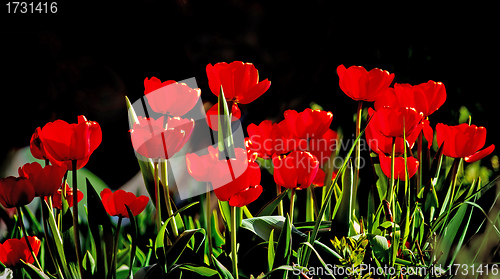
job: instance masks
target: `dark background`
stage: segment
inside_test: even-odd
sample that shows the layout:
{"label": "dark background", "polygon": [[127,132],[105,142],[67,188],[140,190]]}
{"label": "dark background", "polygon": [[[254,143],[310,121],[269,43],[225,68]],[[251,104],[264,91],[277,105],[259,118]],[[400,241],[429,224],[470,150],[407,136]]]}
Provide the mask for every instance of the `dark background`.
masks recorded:
{"label": "dark background", "polygon": [[238,60],[255,63],[262,79],[267,78],[273,82],[268,92],[251,104],[242,106],[243,124],[258,123],[265,119],[280,120],[285,109],[303,110],[313,101],[334,113],[333,130],[341,126],[348,137],[354,132],[353,116],[357,104],[340,91],[336,69],[338,65],[359,65],[369,69],[376,67],[395,73],[395,82],[417,84],[432,80],[445,83],[448,96],[446,103],[430,117],[432,127],[438,122],[457,124],[459,107],[465,104],[471,112],[474,124],[488,127],[487,144],[498,143],[500,138],[497,121],[498,99],[498,23],[493,15],[494,8],[482,6],[464,7],[425,4],[400,6],[356,3],[340,5],[334,1],[304,1],[298,4],[276,1],[223,1],[215,4],[208,1],[148,1],[94,3],[90,1],[59,1],[57,14],[7,14],[7,6],[0,6],[1,30],[1,134],[0,161],[4,160],[10,150],[26,146],[35,128],[55,119],[62,119],[74,124],[80,114],[99,122],[103,131],[103,141],[86,166],[113,188],[121,186],[139,170],[130,141],[124,95],[133,102],[143,94],[143,79],[154,75],[162,80],[195,78],[202,91],[202,100],[216,102],[215,96],[209,90],[205,70],[206,64]]}

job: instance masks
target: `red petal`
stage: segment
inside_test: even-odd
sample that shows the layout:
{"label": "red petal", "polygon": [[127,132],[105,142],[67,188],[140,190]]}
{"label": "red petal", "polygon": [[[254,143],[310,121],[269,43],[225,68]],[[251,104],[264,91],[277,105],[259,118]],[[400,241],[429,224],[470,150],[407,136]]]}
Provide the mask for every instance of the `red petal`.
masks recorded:
{"label": "red petal", "polygon": [[475,162],[487,156],[493,152],[495,148],[495,147],[493,144],[488,147],[484,149],[479,151],[472,155],[471,156],[465,157],[465,161],[469,163]]}
{"label": "red petal", "polygon": [[245,206],[256,200],[259,197],[263,190],[261,185],[254,185],[256,186],[251,186],[244,190],[232,196],[229,200],[229,205],[232,206],[240,207]]}
{"label": "red petal", "polygon": [[247,104],[250,103],[259,97],[263,94],[270,88],[271,82],[267,79],[265,79],[254,86],[250,89],[242,96],[237,96],[238,102],[243,104]]}

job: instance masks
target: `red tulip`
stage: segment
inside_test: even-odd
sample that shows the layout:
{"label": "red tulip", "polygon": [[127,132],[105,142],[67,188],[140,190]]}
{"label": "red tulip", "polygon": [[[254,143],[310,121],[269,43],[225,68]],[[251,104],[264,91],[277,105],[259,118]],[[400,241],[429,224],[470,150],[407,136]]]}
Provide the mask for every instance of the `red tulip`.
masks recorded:
{"label": "red tulip", "polygon": [[[63,207],[62,202],[62,188],[59,188],[52,197],[53,207],[62,210]],[[66,192],[66,200],[67,202],[69,207],[73,207],[73,189],[69,187],[69,186],[66,182],[65,186]],[[79,203],[83,198],[84,197],[83,193],[79,190],[77,190],[77,199]],[[48,200],[46,196],[44,200]]]}
{"label": "red tulip", "polygon": [[321,166],[325,164],[330,158],[332,152],[336,150],[336,146],[338,138],[338,134],[334,131],[332,129],[328,129],[321,137],[317,138],[313,138],[309,140],[309,146],[308,150],[312,155],[316,156]]}
{"label": "red tulip", "polygon": [[60,166],[56,165],[48,165],[42,168],[40,164],[36,162],[32,163],[28,163],[19,168],[19,176],[27,177],[33,186],[35,191],[35,196],[50,196],[54,195],[57,190],[61,187],[63,177],[67,170],[65,165]]}
{"label": "red tulip", "polygon": [[255,185],[251,185],[247,188],[237,193],[230,198],[228,202],[230,206],[242,207],[247,205],[254,201],[260,196],[263,191],[262,185],[256,184]]}
{"label": "red tulip", "polygon": [[[21,260],[27,263],[33,264],[35,260],[32,256],[26,241],[24,237],[23,239],[10,239],[6,240],[3,244],[0,244],[0,261],[6,266],[11,268],[22,265]],[[38,255],[41,245],[41,241],[35,236],[28,236],[28,240],[33,251],[36,257]]]}
{"label": "red tulip", "polygon": [[441,147],[444,143],[443,150],[443,154],[449,157],[458,158],[465,158],[465,161],[470,163],[479,160],[492,153],[495,147],[494,144],[480,151],[479,150],[484,147],[486,140],[486,128],[482,127],[478,127],[475,125],[469,125],[465,123],[455,126],[450,126],[440,123],[439,122],[436,126],[437,145]]}
{"label": "red tulip", "polygon": [[226,100],[238,103],[247,104],[253,101],[259,97],[269,89],[271,83],[267,78],[259,83],[259,75],[257,70],[252,63],[244,63],[240,61],[234,61],[229,64],[222,62],[214,65],[208,64],[206,70],[209,82],[209,86],[212,92],[217,96],[219,96],[221,85],[226,99]]}
{"label": "red tulip", "polygon": [[250,140],[252,144],[250,147],[251,150],[257,153],[259,157],[266,159],[270,158],[274,153],[274,143],[272,137],[272,133],[274,124],[269,120],[263,120],[258,126],[252,123],[247,127],[247,131]]}
{"label": "red tulip", "polygon": [[145,208],[149,202],[149,198],[143,195],[136,197],[133,193],[122,190],[117,190],[113,193],[109,188],[105,188],[100,194],[104,207],[109,215],[122,217],[129,218],[129,215],[126,209],[125,205],[127,205],[134,216],[140,214]]}
{"label": "red tulip", "polygon": [[262,188],[260,184],[261,178],[261,173],[258,164],[249,159],[249,154],[243,149],[239,148],[235,148],[235,158],[224,160],[219,160],[215,161],[210,169],[211,175],[211,180],[214,190],[214,192],[218,199],[222,201],[228,201],[230,206],[236,206],[240,207],[249,204],[258,198],[262,192]]}
{"label": "red tulip", "polygon": [[96,121],[88,121],[83,115],[79,115],[77,124],[70,124],[62,120],[57,120],[46,124],[41,130],[39,136],[47,156],[51,163],[57,165],[66,164],[67,169],[72,170],[72,160],[77,160],[77,169],[83,167],[88,161],[89,157],[100,144],[102,140],[102,134],[100,126]]}
{"label": "red tulip", "polygon": [[292,189],[305,189],[311,185],[319,169],[319,162],[317,158],[309,152],[299,151],[294,151],[287,155],[278,156],[274,155],[272,159],[274,168],[274,179],[277,184],[284,187]]}
{"label": "red tulip", "polygon": [[218,149],[212,146],[208,146],[208,151],[209,153],[205,155],[199,156],[197,154],[191,153],[186,154],[186,161],[188,173],[196,180],[202,182],[210,182],[211,178],[211,168],[218,160]]}
{"label": "red tulip", "polygon": [[428,119],[423,119],[415,128],[410,135],[406,138],[407,142],[411,143],[410,147],[412,147],[421,132],[423,132],[423,135],[427,141],[428,145],[428,150],[432,146],[434,133],[432,128]]}
{"label": "red tulip", "polygon": [[[208,110],[206,114],[207,118],[207,123],[210,128],[215,131],[218,131],[218,120],[219,116],[218,109],[218,104],[215,104]],[[231,122],[238,121],[241,117],[241,112],[236,102],[232,104],[231,113]]]}
{"label": "red tulip", "polygon": [[364,67],[358,66],[352,66],[346,69],[344,65],[339,65],[337,71],[339,78],[339,85],[342,91],[354,100],[374,102],[378,95],[385,91],[389,86],[394,78],[394,74],[391,74],[387,71],[376,68],[373,69],[368,72]]}
{"label": "red tulip", "polygon": [[247,132],[252,143],[251,150],[257,153],[259,158],[270,159],[275,153],[276,155],[287,153],[294,150],[306,150],[308,144],[307,139],[300,139],[293,135],[288,123],[286,120],[281,121],[278,123],[273,123],[269,120],[265,120],[258,125],[250,124],[247,128]]}
{"label": "red tulip", "polygon": [[384,106],[397,107],[411,107],[415,108],[417,112],[422,112],[425,118],[440,108],[446,99],[446,91],[443,83],[431,81],[414,86],[407,84],[395,84],[393,89],[391,88],[387,90],[377,98],[374,104],[376,110]]}
{"label": "red tulip", "polygon": [[[393,138],[382,135],[379,131],[373,119],[368,124],[365,131],[366,140],[368,145],[373,152],[377,153],[381,152],[387,154],[392,154],[392,142]],[[418,124],[411,134],[406,136],[406,141],[408,145],[412,148],[421,130],[424,129],[427,136],[428,128],[430,128],[432,133],[432,128],[425,126],[425,123],[428,125],[428,121],[421,124]],[[396,144],[395,151],[396,156],[403,155],[404,149],[403,139],[404,138],[400,137],[395,138]],[[375,112],[372,108],[368,108],[368,118],[371,119]],[[431,142],[432,145],[432,139]]]}
{"label": "red tulip", "polygon": [[0,202],[4,207],[9,208],[26,205],[30,203],[34,199],[35,195],[35,191],[30,181],[25,177],[16,177],[10,176],[5,178],[0,179]]}
{"label": "red tulip", "polygon": [[31,138],[30,143],[30,150],[34,158],[43,160],[48,159],[44,149],[43,144],[39,136],[41,132],[41,128],[37,127]]}
{"label": "red tulip", "polygon": [[172,116],[182,116],[192,109],[196,104],[202,91],[198,88],[194,90],[184,83],[178,83],[172,80],[166,81],[162,83],[158,78],[153,77],[150,79],[146,78],[144,81],[145,95],[152,110],[158,113],[166,114]]}
{"label": "red tulip", "polygon": [[387,107],[382,107],[375,113],[370,121],[373,122],[374,128],[383,135],[387,137],[403,137],[404,134],[409,136],[413,130],[420,122],[422,118],[422,114],[417,113],[415,109],[406,107],[399,107],[395,108]]}
{"label": "red tulip", "polygon": [[138,116],[138,123],[134,123],[131,131],[130,129],[131,138],[134,149],[143,156],[150,158],[156,158],[169,159],[183,147],[188,140],[194,127],[194,120],[190,119],[184,119],[177,117],[173,118],[169,117],[167,122],[165,125],[163,116],[155,120],[151,118],[145,118]]}
{"label": "red tulip", "polygon": [[332,121],[333,114],[330,112],[319,110],[313,110],[309,108],[299,113],[294,110],[289,110],[285,111],[284,115],[285,121],[288,125],[288,128],[292,133],[295,137],[302,139],[308,139],[316,137],[320,137],[328,130],[330,125]]}
{"label": "red tulip", "polygon": [[[406,180],[405,171],[405,164],[404,157],[395,157],[394,168],[395,178],[404,181]],[[389,178],[391,178],[391,157],[386,155],[382,153],[379,153],[380,166],[384,174]],[[413,157],[409,156],[407,158],[407,162],[408,174],[409,178],[413,177],[417,171],[419,164],[418,160]]]}

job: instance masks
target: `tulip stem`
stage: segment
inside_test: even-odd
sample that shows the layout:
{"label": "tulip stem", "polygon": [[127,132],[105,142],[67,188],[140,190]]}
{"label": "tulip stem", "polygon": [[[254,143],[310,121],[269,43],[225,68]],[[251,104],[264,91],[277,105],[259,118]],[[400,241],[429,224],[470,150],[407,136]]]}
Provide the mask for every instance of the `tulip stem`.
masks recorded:
{"label": "tulip stem", "polygon": [[[161,180],[163,184],[164,196],[166,206],[167,210],[167,218],[172,216],[173,214],[173,210],[172,208],[170,196],[168,182],[168,162],[169,161],[165,160],[161,162]],[[174,237],[178,237],[178,230],[177,225],[175,219],[175,215],[170,222],[172,229]]]}
{"label": "tulip stem", "polygon": [[[359,139],[356,144],[355,155],[355,172],[354,189],[356,190],[358,186],[359,180],[360,159],[360,153],[361,149],[360,143]],[[361,130],[361,124],[363,105],[363,101],[358,101],[358,105],[356,123],[356,137],[357,139],[359,135]]]}
{"label": "tulip stem", "polygon": [[392,137],[392,144],[391,163],[391,174],[390,187],[388,190],[388,200],[391,205],[392,205],[393,201],[393,194],[395,186],[395,154],[396,138],[394,137]]}
{"label": "tulip stem", "polygon": [[214,265],[213,264],[213,260],[212,257],[213,253],[212,246],[213,248],[212,238],[211,225],[211,218],[212,214],[211,205],[211,191],[210,182],[207,182],[206,197],[205,204],[206,202],[206,223],[207,227],[208,247],[209,257],[208,261],[210,266]]}
{"label": "tulip stem", "polygon": [[19,225],[23,234],[29,250],[39,270],[40,269],[43,273],[43,269],[40,264],[29,241],[27,232],[26,231],[23,220],[23,215],[20,205],[19,207],[18,205],[17,210],[19,217]]}
{"label": "tulip stem", "polygon": [[77,196],[78,191],[77,184],[77,160],[72,160],[72,172],[73,172],[72,176],[73,180],[72,179],[73,189],[73,223],[75,247],[76,255],[78,263],[80,273],[83,271],[81,258],[80,243],[79,237],[78,218],[79,217],[78,212],[78,194]]}
{"label": "tulip stem", "polygon": [[231,222],[231,254],[233,271],[233,275],[234,279],[239,279],[238,272],[237,249],[237,238],[236,240],[237,232],[237,225],[236,218],[237,220],[236,212],[236,208],[235,206],[231,206],[231,216],[230,214]]}
{"label": "tulip stem", "polygon": [[[45,213],[45,210],[43,210],[43,204],[45,201],[42,196],[41,198],[40,196],[40,201],[42,217],[42,220],[44,228],[44,236],[47,241],[48,239],[48,228],[47,226],[48,218]],[[53,252],[51,248],[51,245],[48,245],[48,250],[53,263],[56,270],[60,278],[63,278],[62,272],[60,267],[56,260],[55,259]],[[49,209],[52,210],[52,196],[47,196],[48,206]]]}
{"label": "tulip stem", "polygon": [[158,233],[161,227],[161,214],[159,198],[160,197],[158,181],[158,161],[155,159],[153,159],[154,173],[155,196],[156,219],[157,231]]}
{"label": "tulip stem", "polygon": [[296,189],[294,188],[291,189],[290,205],[289,212],[290,220],[293,224],[293,219],[294,207],[295,193]]}
{"label": "tulip stem", "polygon": [[117,255],[119,242],[120,234],[120,230],[123,217],[121,216],[119,216],[115,233],[115,237],[114,241],[115,241],[114,245],[113,262],[114,277],[116,278],[116,273]]}
{"label": "tulip stem", "polygon": [[422,180],[422,174],[423,168],[422,164],[423,162],[422,149],[423,131],[420,131],[419,135],[418,136],[418,143],[417,141],[418,146],[417,153],[419,165],[418,168],[417,182],[413,188],[413,194],[415,198],[416,198],[419,192],[420,192]]}
{"label": "tulip stem", "polygon": [[[282,200],[281,200],[278,205],[278,215],[280,216],[284,216],[283,211],[283,205]],[[281,193],[281,186],[277,184],[276,185],[277,196],[279,196]]]}

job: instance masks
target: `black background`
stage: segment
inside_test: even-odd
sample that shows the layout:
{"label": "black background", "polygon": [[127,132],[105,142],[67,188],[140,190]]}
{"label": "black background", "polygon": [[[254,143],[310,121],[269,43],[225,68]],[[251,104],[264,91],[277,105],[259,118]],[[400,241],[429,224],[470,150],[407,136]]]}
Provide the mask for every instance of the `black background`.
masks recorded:
{"label": "black background", "polygon": [[11,150],[26,146],[35,128],[55,119],[63,119],[73,124],[80,113],[100,123],[103,131],[103,142],[93,155],[87,166],[113,188],[121,186],[139,170],[130,142],[124,96],[133,101],[143,95],[143,78],[155,76],[163,80],[196,77],[204,101],[217,101],[208,88],[205,67],[209,63],[238,60],[255,63],[262,79],[268,78],[273,83],[268,92],[251,104],[242,106],[243,124],[258,123],[265,119],[280,120],[285,109],[303,110],[313,101],[334,113],[333,130],[341,126],[348,137],[354,132],[353,116],[357,104],[340,91],[336,69],[338,65],[359,65],[369,69],[376,67],[395,73],[395,82],[417,84],[432,80],[445,83],[448,96],[446,103],[430,117],[432,127],[438,122],[457,124],[459,107],[465,104],[471,112],[473,124],[488,127],[487,144],[499,142],[497,118],[498,102],[498,23],[494,16],[495,8],[484,6],[438,6],[421,2],[417,5],[395,6],[363,3],[339,4],[335,1],[303,1],[298,4],[278,1],[224,1],[213,3],[206,1],[149,1],[128,2],[57,1],[57,14],[7,14],[7,6],[0,6],[1,30],[1,137],[0,160]]}

